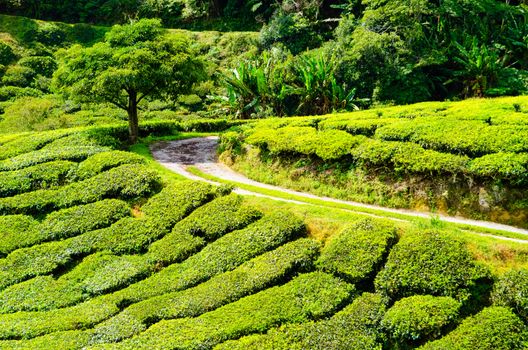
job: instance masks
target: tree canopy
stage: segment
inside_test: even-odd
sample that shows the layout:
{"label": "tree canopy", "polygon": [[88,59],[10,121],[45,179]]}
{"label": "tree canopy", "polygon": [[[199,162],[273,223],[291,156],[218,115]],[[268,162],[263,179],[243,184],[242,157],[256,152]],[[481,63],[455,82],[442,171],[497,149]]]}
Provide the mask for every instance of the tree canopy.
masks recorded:
{"label": "tree canopy", "polygon": [[108,102],[127,111],[129,120],[130,142],[136,143],[138,135],[138,106],[145,98],[174,98],[189,91],[195,83],[204,77],[204,64],[190,48],[190,43],[183,38],[166,40],[159,20],[146,19],[129,25],[117,26],[107,33],[104,41],[87,48],[76,45],[59,53],[60,66],[54,75],[54,86],[72,99],[90,102]]}

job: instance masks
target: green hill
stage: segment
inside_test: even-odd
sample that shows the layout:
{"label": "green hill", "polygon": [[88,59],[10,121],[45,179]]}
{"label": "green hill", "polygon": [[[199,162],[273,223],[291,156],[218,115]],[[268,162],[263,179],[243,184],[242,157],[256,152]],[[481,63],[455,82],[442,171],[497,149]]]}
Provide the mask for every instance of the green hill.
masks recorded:
{"label": "green hill", "polygon": [[[523,349],[527,340],[525,286],[528,249],[524,244],[498,240],[425,220],[410,222],[371,217],[337,209],[289,204],[229,194],[230,188],[185,180],[159,170],[147,157],[120,150],[127,135],[125,125],[6,135],[0,139],[0,277],[0,349],[212,349],[359,349],[404,348],[479,349]],[[204,122],[191,124],[143,124],[141,134],[170,134],[172,138],[186,137],[185,130],[205,131],[222,130],[232,125]]]}

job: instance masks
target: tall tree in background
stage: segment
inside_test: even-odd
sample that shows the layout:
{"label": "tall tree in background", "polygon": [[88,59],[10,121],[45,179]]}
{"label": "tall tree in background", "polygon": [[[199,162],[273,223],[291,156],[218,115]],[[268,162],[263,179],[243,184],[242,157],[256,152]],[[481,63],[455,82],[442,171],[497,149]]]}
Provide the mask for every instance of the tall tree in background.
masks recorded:
{"label": "tall tree in background", "polygon": [[129,121],[130,143],[136,143],[138,136],[138,105],[146,98],[155,98],[170,99],[190,91],[194,83],[200,81],[205,75],[202,61],[198,59],[190,49],[189,43],[184,38],[167,40],[159,20],[141,20],[133,24],[114,27],[106,36],[104,41],[88,48],[77,45],[59,53],[59,68],[54,75],[54,87],[61,91],[71,98],[83,102],[108,102],[127,111]]}

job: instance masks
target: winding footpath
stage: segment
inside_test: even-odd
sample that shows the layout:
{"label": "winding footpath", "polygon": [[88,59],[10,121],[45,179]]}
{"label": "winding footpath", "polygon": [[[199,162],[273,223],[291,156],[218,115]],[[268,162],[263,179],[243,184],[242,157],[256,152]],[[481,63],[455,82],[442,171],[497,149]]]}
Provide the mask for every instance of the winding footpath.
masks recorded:
{"label": "winding footpath", "polygon": [[[217,182],[207,180],[189,172],[187,168],[192,166],[204,173],[223,180],[249,185],[267,190],[279,191],[283,193],[309,199],[315,199],[326,202],[350,205],[358,208],[371,209],[388,213],[400,214],[412,217],[430,218],[432,214],[404,209],[396,209],[325,197],[320,197],[312,194],[295,191],[254,181],[236,172],[217,161],[216,151],[218,146],[218,137],[212,136],[210,137],[196,138],[174,141],[165,141],[154,143],[150,147],[154,159],[167,168],[187,178],[217,184]],[[465,224],[477,227],[500,230],[520,234],[527,235],[527,240],[516,239],[498,236],[493,236],[500,239],[524,243],[528,243],[528,230],[492,222],[473,220],[463,218],[439,215],[442,221],[460,224]],[[292,200],[263,194],[238,188],[233,191],[243,195],[250,195],[268,198],[280,201],[307,205],[312,204],[298,200]],[[378,216],[351,209],[351,211],[367,215]],[[486,236],[492,236],[488,234],[482,234]]]}

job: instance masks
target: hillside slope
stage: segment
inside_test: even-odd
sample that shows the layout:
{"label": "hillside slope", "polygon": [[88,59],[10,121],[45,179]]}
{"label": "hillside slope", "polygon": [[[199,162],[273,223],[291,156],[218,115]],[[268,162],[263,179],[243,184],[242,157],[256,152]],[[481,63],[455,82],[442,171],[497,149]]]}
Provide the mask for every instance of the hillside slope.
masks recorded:
{"label": "hillside slope", "polygon": [[[277,202],[265,203],[231,194],[229,189],[158,174],[145,157],[115,149],[126,136],[125,127],[99,127],[32,134],[4,135],[0,140],[0,215],[0,349],[175,349],[218,348],[331,349],[396,347],[458,349],[460,344],[473,344],[475,349],[522,349],[528,339],[525,302],[518,292],[526,287],[526,270],[512,269],[517,264],[525,265],[526,248],[503,242],[503,252],[509,244],[511,257],[491,264],[483,257],[497,248],[494,240],[486,241],[476,251],[461,231],[432,226],[423,226],[293,205],[284,209]],[[325,230],[331,238],[324,241],[312,237]]]}

